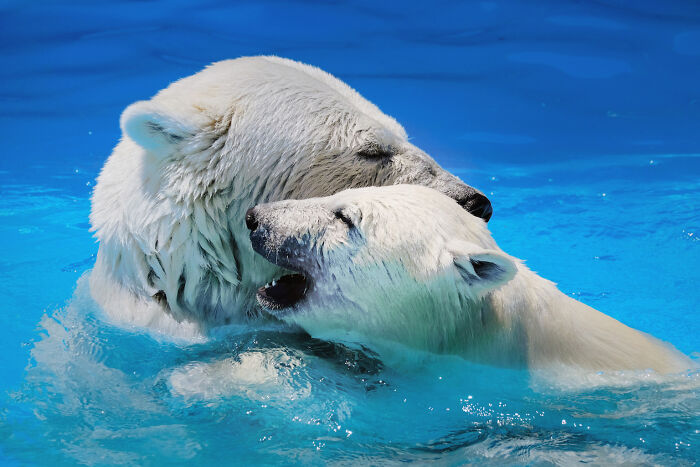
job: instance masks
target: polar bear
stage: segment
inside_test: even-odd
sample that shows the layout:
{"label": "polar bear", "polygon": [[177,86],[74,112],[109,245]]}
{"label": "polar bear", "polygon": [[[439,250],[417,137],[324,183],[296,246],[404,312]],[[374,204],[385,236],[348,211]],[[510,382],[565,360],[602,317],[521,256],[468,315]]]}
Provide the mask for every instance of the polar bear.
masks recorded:
{"label": "polar bear", "polygon": [[301,327],[314,337],[366,344],[379,350],[387,343],[396,342],[428,352],[457,354],[476,362],[511,367],[539,368],[561,366],[600,370],[654,370],[661,373],[678,372],[692,367],[690,360],[671,347],[559,292],[555,285],[532,272],[522,262],[499,249],[484,222],[461,209],[453,200],[427,187],[405,185],[346,190],[329,197],[258,205],[246,214],[252,246],[265,259],[291,272],[260,288],[256,294],[261,305],[278,318]]}
{"label": "polar bear", "polygon": [[242,213],[258,202],[329,195],[346,188],[404,183],[420,184],[438,189],[486,221],[492,215],[489,199],[440,167],[432,158],[408,141],[404,128],[345,84],[319,69],[279,57],[249,57],[219,62],[194,75],[175,82],[149,100],[134,103],[121,114],[122,137],[101,171],[93,194],[90,220],[100,247],[91,277],[91,295],[113,319],[185,337],[205,333],[210,327],[241,319],[254,310],[256,285],[273,277],[277,268],[257,257],[250,249]]}

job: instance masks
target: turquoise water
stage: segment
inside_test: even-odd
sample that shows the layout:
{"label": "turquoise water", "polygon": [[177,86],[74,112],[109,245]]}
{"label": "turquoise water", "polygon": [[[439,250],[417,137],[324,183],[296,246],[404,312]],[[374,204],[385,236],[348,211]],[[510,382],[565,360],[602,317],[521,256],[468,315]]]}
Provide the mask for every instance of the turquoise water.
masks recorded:
{"label": "turquoise water", "polygon": [[3,4],[0,8],[1,87],[0,227],[0,461],[9,464],[226,464],[391,464],[398,463],[569,464],[573,462],[690,465],[700,460],[700,373],[671,376],[561,374],[555,383],[523,372],[479,366],[450,357],[425,357],[408,367],[388,367],[368,351],[352,350],[278,328],[235,328],[207,343],[185,346],[112,326],[90,299],[82,278],[93,265],[96,246],[88,231],[89,196],[98,171],[118,137],[118,114],[130,101],[145,98],[175,78],[195,72],[209,61],[248,54],[275,53],[318,65],[345,80],[405,125],[412,140],[455,174],[488,194],[495,208],[490,227],[501,247],[578,299],[630,325],[670,342],[687,355],[699,351],[700,181],[700,9],[695,2],[589,2],[492,2],[432,6],[352,4],[203,3],[195,7],[182,2]]}

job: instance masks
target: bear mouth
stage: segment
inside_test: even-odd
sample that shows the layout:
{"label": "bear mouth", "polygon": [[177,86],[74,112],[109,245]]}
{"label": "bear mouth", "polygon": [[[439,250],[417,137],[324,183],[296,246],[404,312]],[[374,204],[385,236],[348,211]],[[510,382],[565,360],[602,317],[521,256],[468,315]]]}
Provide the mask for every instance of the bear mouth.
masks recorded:
{"label": "bear mouth", "polygon": [[280,277],[257,289],[256,298],[260,306],[276,315],[281,315],[280,311],[290,309],[304,300],[312,289],[313,282],[311,276],[308,272],[309,265],[300,254],[301,247],[295,239],[289,238],[276,248],[270,249],[267,243],[266,232],[256,228],[250,235],[252,248],[255,252],[271,263],[285,270]]}
{"label": "bear mouth", "polygon": [[305,274],[297,272],[292,274],[287,274],[266,284],[259,288],[256,297],[260,305],[264,308],[271,311],[278,311],[290,308],[297,304],[306,298],[306,294],[311,290],[311,282]]}
{"label": "bear mouth", "polygon": [[311,287],[311,283],[305,274],[296,272],[292,274],[284,275],[261,287],[257,291],[256,297],[260,305],[269,310],[276,311],[290,308],[302,301],[306,296]]}

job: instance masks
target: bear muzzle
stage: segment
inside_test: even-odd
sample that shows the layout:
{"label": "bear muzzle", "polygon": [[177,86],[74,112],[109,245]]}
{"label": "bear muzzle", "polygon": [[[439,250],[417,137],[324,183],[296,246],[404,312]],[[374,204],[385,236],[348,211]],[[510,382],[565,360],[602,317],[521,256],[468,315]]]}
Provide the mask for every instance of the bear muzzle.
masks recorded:
{"label": "bear muzzle", "polygon": [[254,208],[250,208],[246,213],[245,220],[247,228],[251,230],[250,237],[253,250],[268,261],[291,272],[290,274],[285,274],[257,289],[256,298],[259,304],[267,310],[279,315],[282,310],[288,310],[303,300],[312,288],[311,276],[307,271],[308,267],[304,253],[307,249],[296,238],[290,237],[285,238],[278,244],[270,239],[270,230],[261,224]]}

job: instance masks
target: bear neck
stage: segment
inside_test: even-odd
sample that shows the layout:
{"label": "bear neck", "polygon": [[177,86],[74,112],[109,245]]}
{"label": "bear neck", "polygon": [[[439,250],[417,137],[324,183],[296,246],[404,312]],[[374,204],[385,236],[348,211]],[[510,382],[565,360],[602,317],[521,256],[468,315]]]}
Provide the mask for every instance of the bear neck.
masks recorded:
{"label": "bear neck", "polygon": [[564,294],[551,282],[538,276],[520,263],[513,279],[488,295],[484,302],[501,339],[494,342],[513,353],[505,362],[511,366],[526,366],[533,369],[563,367],[575,367],[597,371],[651,369],[661,373],[676,372],[689,368],[689,360],[670,346],[648,335],[635,330],[608,316]]}

